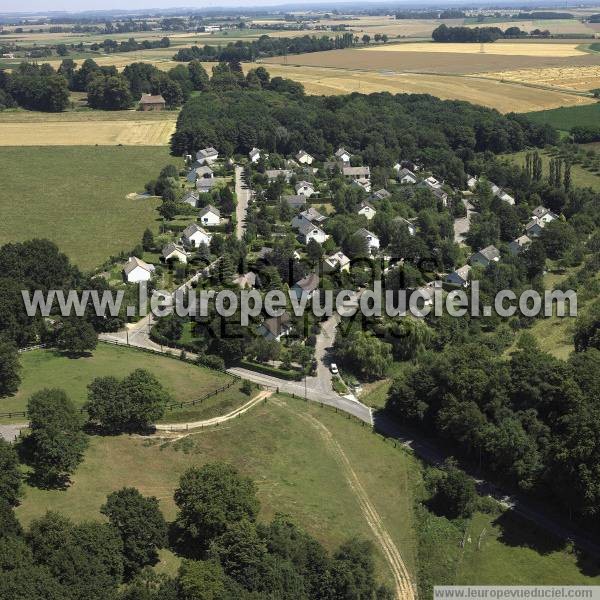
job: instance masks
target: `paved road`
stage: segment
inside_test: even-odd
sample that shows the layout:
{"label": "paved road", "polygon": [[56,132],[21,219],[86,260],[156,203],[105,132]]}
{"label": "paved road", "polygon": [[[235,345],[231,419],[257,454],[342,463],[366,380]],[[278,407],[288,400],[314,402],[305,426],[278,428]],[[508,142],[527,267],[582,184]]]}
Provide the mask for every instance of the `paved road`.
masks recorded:
{"label": "paved road", "polygon": [[467,213],[466,217],[459,218],[454,221],[454,239],[456,243],[461,244],[463,243],[470,228],[472,216],[475,211],[473,206],[467,199],[463,199],[462,201],[466,209]]}
{"label": "paved road", "polygon": [[251,192],[245,184],[242,177],[243,173],[243,167],[236,165],[235,170],[235,190],[237,198],[236,215],[236,235],[237,239],[241,240],[245,230],[245,222],[248,205],[250,200]]}
{"label": "paved road", "polygon": [[332,374],[330,370],[330,352],[335,339],[336,328],[340,320],[340,316],[336,313],[321,324],[321,330],[316,339],[315,348],[315,359],[317,362],[317,368],[316,375],[307,377],[307,386],[315,390],[319,390],[324,393],[328,393],[332,392]]}

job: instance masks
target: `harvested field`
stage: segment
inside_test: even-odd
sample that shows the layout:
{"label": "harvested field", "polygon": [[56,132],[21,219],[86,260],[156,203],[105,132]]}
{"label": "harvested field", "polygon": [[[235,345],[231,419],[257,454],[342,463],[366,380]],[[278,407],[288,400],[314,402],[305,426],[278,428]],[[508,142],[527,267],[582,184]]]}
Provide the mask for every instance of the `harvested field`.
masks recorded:
{"label": "harvested field", "polygon": [[547,85],[545,86],[562,88],[581,91],[586,91],[600,87],[600,65],[582,67],[551,67],[543,69],[524,69],[513,71],[490,72],[484,75],[493,79],[500,79],[513,82],[520,82]]}
{"label": "harvested field", "polygon": [[[13,121],[2,119],[2,125],[0,129],[0,146],[48,146],[95,145],[152,146],[166,145],[175,129],[175,113],[167,119],[135,119],[130,112],[130,120],[69,119],[27,120]],[[70,116],[79,113],[64,113]]]}
{"label": "harvested field", "polygon": [[494,26],[504,30],[510,27],[519,27],[521,30],[529,32],[536,29],[547,30],[552,34],[588,34],[593,35],[594,31],[592,24],[584,23],[575,19],[546,19],[544,20],[519,20],[493,21],[482,23],[471,23],[467,22],[463,24],[468,27]]}
{"label": "harvested field", "polygon": [[408,73],[384,75],[380,73],[328,68],[304,67],[296,67],[270,64],[268,68],[273,76],[289,77],[303,84],[308,93],[330,95],[355,92],[368,93],[387,91],[394,93],[429,93],[444,99],[463,100],[497,109],[501,112],[528,112],[563,106],[573,106],[593,103],[593,99],[557,90],[545,90],[541,94],[539,89],[522,85],[488,80],[478,77]]}
{"label": "harvested field", "polygon": [[[370,71],[380,71],[387,70],[405,73],[467,74],[558,67],[596,66],[600,64],[600,55],[580,52],[575,56],[528,55],[522,54],[509,55],[488,53],[487,48],[493,45],[486,45],[486,53],[459,53],[447,52],[451,44],[417,43],[406,43],[387,46],[379,46],[366,49],[352,49],[336,50],[299,55],[287,56],[287,62],[291,65],[359,69]],[[284,63],[283,57],[271,57],[262,62],[270,64]],[[446,52],[432,51],[422,52],[417,50],[422,47],[446,48]],[[556,44],[557,47],[568,47],[568,44]],[[397,51],[390,51],[385,48],[401,48]],[[550,44],[538,44],[542,49]],[[527,44],[514,44],[521,47]]]}
{"label": "harvested field", "polygon": [[[507,56],[564,57],[580,56],[586,53],[578,48],[579,44],[575,43],[521,43],[496,41],[498,42],[483,44],[484,54],[497,54]],[[364,52],[408,52],[454,54],[482,54],[482,45],[478,43],[445,43],[423,42],[408,44],[389,44],[367,47],[360,50]]]}

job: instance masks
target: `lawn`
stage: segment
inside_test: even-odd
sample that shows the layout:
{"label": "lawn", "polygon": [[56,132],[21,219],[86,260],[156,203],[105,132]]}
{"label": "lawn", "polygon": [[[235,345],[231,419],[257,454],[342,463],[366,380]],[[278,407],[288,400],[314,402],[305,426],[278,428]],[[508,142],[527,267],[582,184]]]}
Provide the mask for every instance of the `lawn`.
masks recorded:
{"label": "lawn", "polygon": [[[315,423],[323,423],[351,461],[358,478],[411,571],[415,568],[415,539],[412,509],[413,481],[420,479],[420,467],[405,451],[385,442],[367,427],[316,404],[281,397],[256,407],[239,419],[222,426],[205,430],[176,442],[165,442],[133,436],[92,437],[83,463],[75,473],[72,485],[65,491],[52,491],[28,488],[22,505],[16,510],[24,525],[48,510],[56,510],[79,520],[100,518],[99,509],[108,493],[125,485],[137,487],[142,493],[157,496],[167,520],[176,516],[173,493],[182,472],[189,467],[212,461],[224,461],[234,465],[256,482],[261,503],[260,520],[270,519],[277,513],[289,514],[295,521],[331,549],[352,536],[374,539],[331,445]],[[390,583],[391,575],[382,554],[377,551],[377,570]],[[166,553],[161,570],[173,571],[174,557]],[[312,425],[304,419],[307,415],[314,417]]]}
{"label": "lawn", "polygon": [[[30,396],[41,389],[57,387],[65,390],[76,405],[80,406],[85,402],[87,394],[87,386],[93,378],[103,376],[124,377],[136,368],[143,368],[155,374],[171,394],[175,402],[190,401],[201,397],[233,380],[229,375],[167,357],[152,354],[133,349],[100,343],[90,357],[72,358],[58,354],[51,350],[37,350],[21,354],[22,382],[16,396],[0,399],[0,412],[24,410]],[[217,400],[211,399],[196,408],[194,414],[207,414],[216,409]],[[237,388],[233,386],[223,399],[228,409],[235,400],[234,392]],[[247,401],[247,396],[239,394],[240,401]],[[166,416],[179,415],[179,411],[174,411]]]}
{"label": "lawn", "polygon": [[[590,187],[600,192],[600,176],[593,173],[583,168],[577,164],[573,164],[571,170],[573,185],[577,187]],[[507,158],[514,161],[522,167],[525,163],[525,157],[528,151],[524,151],[506,155],[504,156]],[[543,172],[544,176],[547,176],[549,171],[549,163],[552,157],[544,152],[540,152],[543,166]],[[600,112],[598,112],[598,118],[600,118]]]}
{"label": "lawn", "polygon": [[526,116],[536,123],[545,124],[549,124],[557,129],[564,131],[568,131],[575,126],[597,126],[600,121],[600,102],[580,106],[568,107],[563,107],[554,109],[535,112],[528,112]]}
{"label": "lawn", "polygon": [[130,147],[71,146],[67,147],[0,147],[0,161],[3,185],[0,194],[0,244],[38,237],[52,239],[81,269],[91,269],[100,265],[111,256],[131,249],[140,243],[143,232],[148,226],[157,230],[156,200],[128,198],[127,194],[143,191],[145,182],[156,177],[163,166],[169,163],[181,164],[179,160],[169,155],[167,147]]}

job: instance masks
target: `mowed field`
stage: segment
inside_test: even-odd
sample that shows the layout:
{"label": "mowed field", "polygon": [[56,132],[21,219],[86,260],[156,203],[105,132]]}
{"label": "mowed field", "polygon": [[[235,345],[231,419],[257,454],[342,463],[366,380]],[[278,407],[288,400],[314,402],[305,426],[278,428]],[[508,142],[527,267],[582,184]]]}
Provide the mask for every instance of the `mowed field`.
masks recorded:
{"label": "mowed field", "polygon": [[180,160],[170,156],[167,146],[55,146],[39,147],[4,146],[0,148],[0,166],[2,185],[0,192],[0,244],[39,237],[51,239],[82,269],[91,269],[100,265],[111,256],[132,248],[140,241],[144,230],[149,227],[157,231],[158,223],[156,209],[158,200],[150,198],[128,198],[128,193],[143,192],[145,182],[155,178],[163,166],[170,163],[181,165]]}

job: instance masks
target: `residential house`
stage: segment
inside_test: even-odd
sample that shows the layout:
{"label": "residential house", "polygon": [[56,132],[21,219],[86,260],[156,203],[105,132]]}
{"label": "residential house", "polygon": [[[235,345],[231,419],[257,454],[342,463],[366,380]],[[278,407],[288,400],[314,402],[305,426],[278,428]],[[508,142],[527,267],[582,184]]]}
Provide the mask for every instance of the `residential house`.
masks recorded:
{"label": "residential house", "polygon": [[295,157],[298,163],[302,164],[311,165],[314,161],[314,157],[313,157],[309,154],[303,150],[301,150]]}
{"label": "residential house", "polygon": [[182,197],[182,202],[188,204],[194,208],[196,208],[199,200],[199,193],[196,191],[189,191]]}
{"label": "residential house", "polygon": [[446,276],[445,281],[450,284],[463,287],[469,287],[469,274],[471,270],[471,265],[465,265],[451,273]]}
{"label": "residential house", "polygon": [[359,215],[364,216],[369,220],[373,219],[376,213],[376,211],[372,204],[365,200],[362,200],[357,211]]}
{"label": "residential house", "polygon": [[417,184],[418,180],[417,176],[413,172],[406,168],[402,168],[398,170],[397,178],[401,184]]}
{"label": "residential house", "polygon": [[376,200],[382,200],[391,197],[391,193],[385,189],[381,189],[373,193],[372,198]]}
{"label": "residential house", "polygon": [[211,234],[197,224],[196,223],[192,223],[183,230],[182,235],[182,239],[185,245],[197,248],[202,244],[209,245],[211,240]]}
{"label": "residential house", "polygon": [[128,283],[137,283],[150,280],[155,269],[155,267],[136,257],[129,257],[123,268],[125,278]]}
{"label": "residential house", "polygon": [[471,256],[469,260],[472,266],[478,265],[483,267],[487,267],[490,263],[494,262],[498,262],[500,259],[500,252],[494,245],[490,245],[475,253]]}
{"label": "residential house", "polygon": [[233,283],[238,285],[242,289],[247,289],[256,287],[259,281],[257,274],[251,271],[237,276],[233,279]]}
{"label": "residential house", "polygon": [[323,163],[323,169],[325,173],[336,174],[342,170],[344,163],[337,161],[327,161]]}
{"label": "residential house", "polygon": [[171,242],[165,246],[162,250],[162,256],[165,261],[177,261],[183,263],[187,263],[188,256],[183,247]]}
{"label": "residential house", "polygon": [[[440,184],[433,178],[423,180],[419,183],[417,187],[422,189],[426,189],[430,191],[436,199],[440,201],[445,208],[448,203],[448,194],[442,189]],[[435,184],[430,181],[430,179],[434,179],[437,183]]]}
{"label": "residential house", "polygon": [[441,188],[442,184],[434,177],[433,176],[429,176],[424,180],[430,187]]}
{"label": "residential house", "polygon": [[354,235],[358,235],[364,239],[366,243],[371,254],[376,254],[380,247],[380,240],[375,234],[364,228],[360,228]]}
{"label": "residential house", "polygon": [[307,221],[314,224],[320,224],[325,221],[327,217],[321,214],[318,210],[313,207],[309,207],[309,208],[303,211],[292,219],[291,224],[294,229],[298,229],[303,222]]}
{"label": "residential house", "polygon": [[361,166],[355,167],[349,166],[345,166],[342,171],[344,176],[348,178],[353,180],[370,179],[370,168],[367,166]]}
{"label": "residential house", "polygon": [[209,164],[213,163],[218,160],[219,153],[216,149],[212,147],[208,147],[200,150],[196,153],[196,160],[202,164]]}
{"label": "residential house", "polygon": [[297,195],[302,195],[308,198],[314,194],[315,194],[315,190],[313,184],[309,182],[305,181],[301,181],[296,184],[295,189]]}
{"label": "residential house", "polygon": [[441,290],[443,285],[441,281],[437,280],[433,280],[418,288],[413,291],[419,292],[423,299],[423,307],[429,307],[433,306],[435,300],[435,296],[436,290]]}
{"label": "residential house", "polygon": [[309,300],[314,293],[319,287],[319,276],[315,273],[311,273],[306,276],[298,281],[292,286],[291,291],[293,291],[298,299],[300,299],[305,295]]}
{"label": "residential house", "polygon": [[472,191],[475,189],[478,181],[477,177],[472,176],[467,178],[467,188]]}
{"label": "residential house", "polygon": [[417,172],[420,170],[420,166],[413,162],[409,160],[404,160],[400,161],[400,168],[405,168],[413,172]]}
{"label": "residential house", "polygon": [[349,165],[352,155],[348,152],[342,147],[337,150],[335,154],[335,158],[345,164]]}
{"label": "residential house", "polygon": [[292,328],[290,313],[284,312],[281,316],[265,319],[259,328],[259,333],[266,339],[271,340],[280,341],[282,337],[288,336]]}
{"label": "residential house", "polygon": [[274,169],[270,170],[266,170],[265,173],[269,181],[270,182],[275,181],[281,176],[288,184],[293,174],[292,170],[287,169]]}
{"label": "residential house", "polygon": [[509,250],[512,255],[517,255],[526,250],[532,242],[531,238],[526,235],[522,235],[509,243]]}
{"label": "residential house", "polygon": [[537,219],[546,223],[549,223],[559,218],[558,216],[549,209],[541,205],[532,210],[533,217]]}
{"label": "residential house", "polygon": [[249,158],[252,163],[256,163],[260,160],[261,156],[261,152],[258,148],[254,147],[249,153]]}
{"label": "residential house", "polygon": [[206,193],[210,192],[212,188],[216,185],[216,178],[198,178],[196,181],[196,189],[201,193]]}
{"label": "residential house", "polygon": [[361,189],[367,193],[370,193],[372,188],[371,187],[371,183],[370,179],[360,178],[362,179],[353,179],[351,184]]}
{"label": "residential house", "polygon": [[307,220],[303,220],[298,227],[299,234],[298,236],[301,242],[306,245],[312,240],[314,240],[320,244],[323,244],[329,237],[321,228]]}
{"label": "residential house", "polygon": [[416,235],[416,228],[414,224],[410,221],[400,216],[393,218],[394,223],[399,223],[397,224],[405,225],[408,229],[410,235],[412,236]]}
{"label": "residential house", "polygon": [[208,206],[204,207],[201,211],[199,215],[199,219],[203,226],[207,226],[209,227],[216,226],[220,224],[220,213],[219,209],[209,204]]}
{"label": "residential house", "polygon": [[342,252],[340,251],[325,258],[323,262],[323,269],[325,273],[329,273],[339,269],[342,273],[344,271],[349,272],[351,260]]}
{"label": "residential house", "polygon": [[139,103],[141,110],[145,112],[148,111],[160,111],[164,110],[166,106],[166,102],[162,95],[142,94]]}
{"label": "residential house", "polygon": [[304,195],[299,194],[297,195],[284,195],[282,198],[290,207],[296,209],[302,207],[306,205],[307,197]]}
{"label": "residential house", "polygon": [[208,165],[203,165],[198,167],[194,168],[188,173],[187,178],[188,182],[193,183],[200,179],[204,179],[209,180],[214,178],[214,172]]}
{"label": "residential house", "polygon": [[544,227],[546,223],[545,221],[534,218],[527,224],[525,228],[526,234],[529,238],[536,238],[540,236]]}
{"label": "residential house", "polygon": [[511,205],[515,205],[515,199],[501,188],[494,183],[493,182],[489,182],[491,190],[494,196],[506,202]]}

